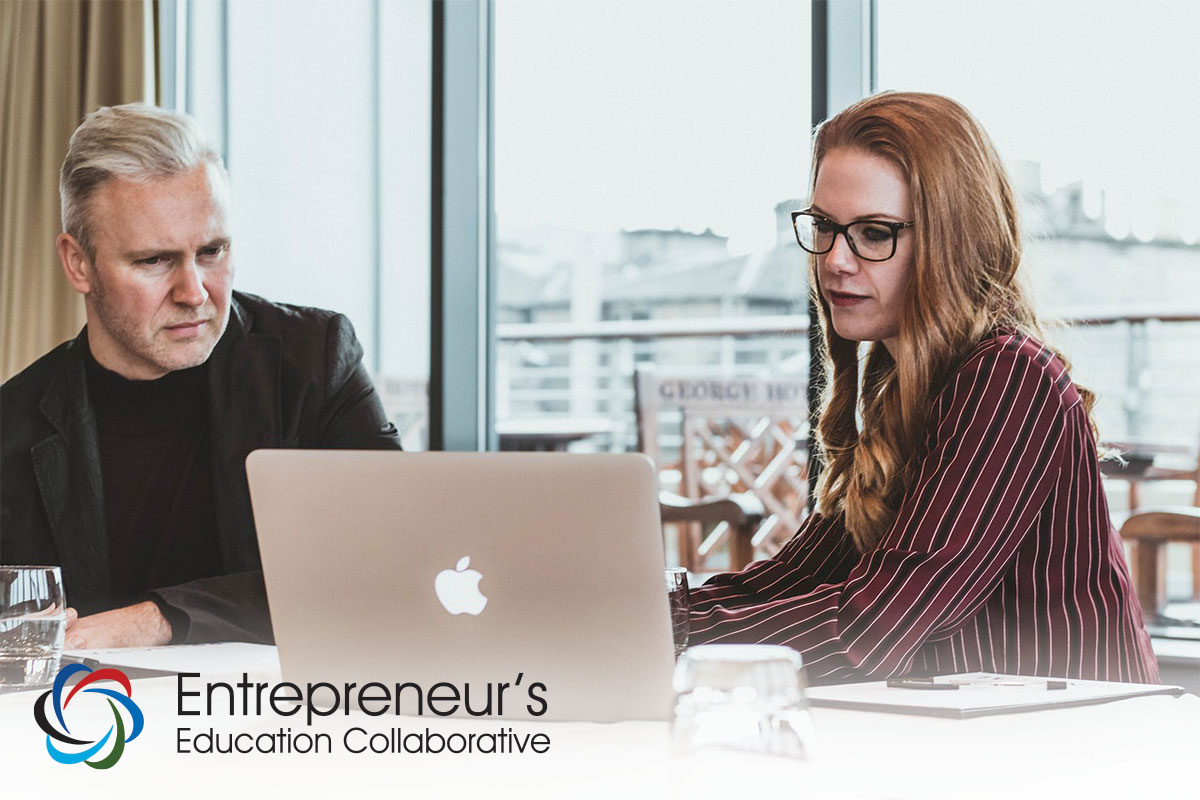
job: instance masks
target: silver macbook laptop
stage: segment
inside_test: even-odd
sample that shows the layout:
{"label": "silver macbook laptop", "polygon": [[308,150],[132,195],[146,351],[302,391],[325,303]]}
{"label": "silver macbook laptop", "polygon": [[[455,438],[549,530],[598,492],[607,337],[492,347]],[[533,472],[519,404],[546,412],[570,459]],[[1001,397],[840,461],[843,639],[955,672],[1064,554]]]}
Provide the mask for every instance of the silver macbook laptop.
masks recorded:
{"label": "silver macbook laptop", "polygon": [[[283,679],[295,683],[414,685],[401,690],[401,713],[478,716],[490,700],[490,718],[588,720],[666,719],[669,715],[673,656],[654,466],[639,454],[410,453],[349,451],[259,450],[247,458],[250,491]],[[460,702],[418,709],[436,683],[438,696],[471,693]]]}

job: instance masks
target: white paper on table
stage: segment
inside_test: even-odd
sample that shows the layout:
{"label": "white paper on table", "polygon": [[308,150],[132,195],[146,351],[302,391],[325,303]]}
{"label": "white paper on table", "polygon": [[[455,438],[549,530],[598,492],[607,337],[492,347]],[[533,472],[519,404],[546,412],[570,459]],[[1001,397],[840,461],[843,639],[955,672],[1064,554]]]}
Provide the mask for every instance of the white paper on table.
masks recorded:
{"label": "white paper on table", "polygon": [[812,706],[960,718],[1094,704],[1131,697],[1159,694],[1183,695],[1182,687],[1066,679],[1066,689],[1046,689],[1047,678],[978,672],[938,676],[931,679],[936,683],[958,683],[959,690],[944,691],[889,687],[885,681],[811,687],[805,693]]}
{"label": "white paper on table", "polygon": [[278,675],[280,668],[276,647],[269,645],[230,642],[139,648],[121,648],[66,651],[65,656],[95,659],[105,666],[125,667],[176,672],[193,672],[209,675],[242,673]]}

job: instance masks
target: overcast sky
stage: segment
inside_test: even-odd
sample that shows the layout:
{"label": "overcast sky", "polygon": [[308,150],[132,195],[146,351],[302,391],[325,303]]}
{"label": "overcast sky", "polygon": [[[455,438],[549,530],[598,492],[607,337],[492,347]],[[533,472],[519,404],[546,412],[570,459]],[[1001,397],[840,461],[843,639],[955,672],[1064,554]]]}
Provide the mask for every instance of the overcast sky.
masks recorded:
{"label": "overcast sky", "polygon": [[[650,227],[705,229],[728,235],[734,252],[767,248],[774,240],[773,204],[805,193],[808,166],[810,89],[809,3],[805,0],[498,0],[496,18],[496,205],[502,233],[539,223],[584,230]],[[942,92],[964,102],[983,121],[1005,158],[1040,161],[1046,190],[1083,179],[1094,211],[1104,190],[1113,232],[1152,233],[1166,213],[1194,237],[1200,232],[1200,2],[1183,0],[879,0],[879,87]]]}

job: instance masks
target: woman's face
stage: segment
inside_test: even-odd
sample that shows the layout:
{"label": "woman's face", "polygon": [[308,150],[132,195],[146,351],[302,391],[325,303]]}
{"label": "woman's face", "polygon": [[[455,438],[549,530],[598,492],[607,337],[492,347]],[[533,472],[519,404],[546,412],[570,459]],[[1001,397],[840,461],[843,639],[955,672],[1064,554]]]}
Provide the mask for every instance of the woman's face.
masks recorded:
{"label": "woman's face", "polygon": [[[833,327],[840,337],[855,341],[882,341],[894,357],[903,300],[913,269],[913,228],[899,231],[895,254],[887,261],[873,262],[859,258],[850,248],[844,235],[836,235],[831,251],[817,257],[817,274],[820,291],[829,306]],[[828,151],[820,163],[812,201],[813,212],[842,225],[863,220],[911,222],[912,210],[907,180],[898,166],[890,160],[856,149],[839,148]]]}

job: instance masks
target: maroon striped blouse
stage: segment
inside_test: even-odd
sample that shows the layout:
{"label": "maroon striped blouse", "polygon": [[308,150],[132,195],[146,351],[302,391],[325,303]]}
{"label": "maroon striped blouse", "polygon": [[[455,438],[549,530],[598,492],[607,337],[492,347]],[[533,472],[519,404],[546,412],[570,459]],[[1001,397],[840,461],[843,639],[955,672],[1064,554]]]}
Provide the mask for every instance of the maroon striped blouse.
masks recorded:
{"label": "maroon striped blouse", "polygon": [[772,559],[754,563],[741,572],[719,575],[692,592],[691,643],[759,642],[789,645],[802,653],[810,681],[823,682],[973,671],[1157,683],[1157,667],[1130,579],[1121,542],[1111,523],[1100,476],[1094,440],[1081,399],[1061,362],[1035,340],[1006,331],[982,342],[955,373],[935,402],[926,453],[892,527],[876,548],[860,556],[839,518],[810,515],[793,539]]}

